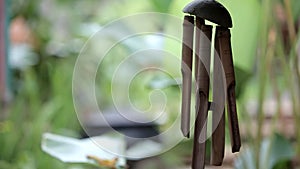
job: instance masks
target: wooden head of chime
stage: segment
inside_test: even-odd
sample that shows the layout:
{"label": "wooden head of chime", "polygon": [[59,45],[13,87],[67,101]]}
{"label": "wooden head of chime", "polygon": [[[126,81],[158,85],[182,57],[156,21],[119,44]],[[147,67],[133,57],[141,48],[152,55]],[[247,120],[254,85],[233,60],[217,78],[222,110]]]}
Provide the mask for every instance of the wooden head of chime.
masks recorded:
{"label": "wooden head of chime", "polygon": [[[186,6],[182,12],[189,14],[184,17],[183,30],[182,66],[183,83],[182,86],[182,108],[181,106],[182,120],[181,129],[184,136],[190,137],[190,115],[192,79],[193,61],[194,59],[194,67],[196,86],[196,97],[195,102],[196,106],[196,116],[194,136],[194,141],[192,165],[192,169],[201,169],[205,167],[205,160],[207,129],[207,121],[208,111],[212,109],[212,127],[213,131],[212,136],[211,165],[222,165],[224,156],[225,140],[225,98],[219,111],[212,106],[216,100],[220,97],[220,93],[224,93],[223,96],[226,97],[229,128],[232,148],[232,153],[240,151],[241,144],[238,121],[236,108],[235,91],[235,79],[230,36],[231,38],[230,29],[232,26],[231,16],[224,6],[213,0],[195,0]],[[214,59],[213,84],[213,101],[209,102],[210,70],[210,63],[212,34],[213,26],[205,24],[205,19],[216,24],[215,48],[219,57]],[[223,91],[219,92],[216,81],[220,78],[218,69],[224,72],[225,79]],[[195,50],[193,50],[194,44],[194,35],[195,37]],[[216,65],[217,60],[222,63]],[[193,34],[196,26],[196,34]],[[194,23],[196,19],[196,24]]]}

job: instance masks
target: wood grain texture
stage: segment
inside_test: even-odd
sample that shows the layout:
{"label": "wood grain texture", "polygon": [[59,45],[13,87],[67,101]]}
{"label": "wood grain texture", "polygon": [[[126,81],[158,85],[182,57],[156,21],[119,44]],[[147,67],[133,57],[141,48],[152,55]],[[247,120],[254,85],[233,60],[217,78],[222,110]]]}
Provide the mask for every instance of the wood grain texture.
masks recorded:
{"label": "wood grain texture", "polygon": [[227,92],[227,108],[229,127],[231,142],[232,148],[232,152],[239,152],[241,146],[241,142],[239,128],[237,112],[236,106],[235,89],[235,77],[233,61],[232,54],[231,43],[230,36],[231,38],[230,30],[226,28],[221,27],[217,27],[216,35],[218,39],[218,43],[220,47],[220,55],[222,62],[226,78]]}
{"label": "wood grain texture", "polygon": [[205,165],[205,160],[207,129],[207,115],[209,107],[208,106],[209,91],[210,59],[211,47],[212,27],[205,25],[203,20],[197,17],[196,22],[196,33],[197,37],[196,44],[196,57],[198,62],[195,73],[196,83],[196,118],[194,136],[194,145],[193,150],[192,169],[204,169]]}
{"label": "wood grain texture", "polygon": [[183,81],[182,79],[182,96],[181,117],[181,130],[183,134],[185,137],[189,137],[190,133],[190,115],[191,97],[192,75],[193,53],[193,48],[194,26],[194,17],[190,16],[185,16],[184,18],[183,29],[183,33],[182,54],[182,63],[181,68]]}
{"label": "wood grain texture", "polygon": [[[217,103],[220,96],[225,98],[225,93],[225,92],[223,88],[223,85],[219,84],[219,81],[222,81],[220,75],[221,71],[220,66],[221,61],[220,56],[220,47],[218,42],[218,38],[219,37],[215,36],[215,48],[217,53],[215,53],[214,58],[214,70],[213,95],[213,100],[217,105],[214,107],[212,117],[212,133],[213,131],[212,138],[212,143],[211,160],[211,164],[214,165],[218,166],[222,165],[224,156],[225,144],[225,122],[224,113],[225,99],[222,102],[224,103]],[[218,106],[220,107],[215,107]]]}

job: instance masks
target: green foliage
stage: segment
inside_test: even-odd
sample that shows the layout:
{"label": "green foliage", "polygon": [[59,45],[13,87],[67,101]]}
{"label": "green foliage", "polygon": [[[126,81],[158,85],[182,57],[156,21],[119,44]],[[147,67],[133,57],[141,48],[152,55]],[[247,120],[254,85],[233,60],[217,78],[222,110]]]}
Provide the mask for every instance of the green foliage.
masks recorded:
{"label": "green foliage", "polygon": [[293,4],[291,4],[292,8],[293,17],[295,22],[299,19],[300,13],[300,1],[294,0],[290,2]]}
{"label": "green foliage", "polygon": [[[259,153],[259,157],[261,161],[259,168],[268,169],[282,169],[289,168],[289,163],[293,158],[295,154],[295,152],[290,142],[282,136],[278,134],[274,134],[271,138],[268,138],[264,140],[261,144],[261,152]],[[248,147],[241,153],[235,162],[235,168],[238,169],[255,169],[255,166],[256,162],[254,157],[255,155],[253,149],[253,147]]]}
{"label": "green foliage", "polygon": [[[69,168],[68,165],[61,163],[42,152],[40,148],[41,134],[47,131],[52,131],[66,135],[73,135],[79,131],[80,127],[73,106],[71,88],[71,78],[67,78],[71,75],[71,71],[66,71],[66,69],[73,70],[70,65],[60,61],[55,67],[54,75],[51,76],[50,83],[46,88],[39,86],[36,74],[31,68],[22,73],[22,79],[23,84],[11,105],[8,109],[7,114],[7,118],[1,122],[2,126],[6,130],[1,130],[0,135],[0,143],[3,147],[0,152],[0,168],[50,168]],[[53,91],[51,96],[42,101],[41,90]],[[78,137],[78,133],[74,135]],[[65,71],[65,74],[60,73]]]}
{"label": "green foliage", "polygon": [[[0,123],[0,143],[2,146],[0,153],[0,168],[22,169],[28,168],[32,169],[37,168],[91,168],[91,166],[73,165],[64,164],[53,158],[41,151],[40,145],[42,133],[50,131],[56,133],[65,135],[78,137],[81,130],[73,105],[72,94],[72,85],[73,69],[76,57],[85,40],[94,33],[87,28],[83,30],[82,25],[89,26],[93,24],[100,25],[99,23],[105,24],[115,17],[117,18],[131,14],[124,6],[131,6],[133,9],[142,7],[166,12],[171,4],[171,1],[167,3],[157,1],[152,3],[153,7],[148,3],[132,3],[128,1],[123,3],[109,2],[108,4],[118,4],[118,6],[110,6],[101,1],[88,2],[82,1],[39,1],[35,0],[28,2],[21,0],[16,0],[11,5],[11,13],[12,19],[20,16],[24,18],[33,34],[34,41],[33,48],[39,59],[38,64],[21,71],[15,69],[14,85],[15,97],[6,110],[7,114]],[[110,84],[99,86],[101,91],[110,92]],[[105,65],[103,70],[101,70],[102,75],[109,75],[109,65]],[[79,9],[82,14],[76,14]],[[116,59],[108,62],[114,63]],[[81,7],[85,6],[88,11]]]}
{"label": "green foliage", "polygon": [[[191,0],[161,0],[139,1],[132,0],[96,1],[65,0],[61,1],[57,0],[42,1],[34,0],[29,1],[19,0],[13,0],[11,4],[11,17],[23,16],[34,34],[34,52],[38,55],[40,60],[38,64],[23,71],[18,72],[14,82],[16,95],[13,101],[7,108],[5,118],[1,117],[0,126],[0,168],[9,168],[13,169],[26,168],[87,168],[91,166],[70,165],[64,164],[43,153],[40,148],[41,134],[47,131],[78,137],[80,129],[73,106],[72,95],[72,72],[76,57],[80,49],[89,36],[93,34],[93,25],[104,25],[114,20],[137,12],[154,11],[174,14],[182,17],[181,8]],[[240,107],[244,107],[252,96],[258,93],[259,82],[258,77],[273,71],[266,65],[260,65],[264,69],[259,70],[257,64],[261,63],[266,54],[265,50],[269,49],[268,40],[269,28],[274,26],[278,43],[285,43],[280,38],[281,26],[273,23],[275,19],[270,13],[266,13],[266,6],[272,9],[279,3],[283,4],[283,0],[273,1],[264,6],[262,0],[248,0],[242,2],[238,0],[220,0],[229,10],[233,18],[234,26],[232,30],[232,44],[237,81],[237,95],[240,102]],[[131,87],[131,95],[137,106],[144,107],[149,106],[148,96],[151,89],[162,89],[171,97],[167,110],[176,114],[180,96],[176,81],[165,76],[145,76],[135,79]],[[263,159],[260,167],[272,169],[288,168],[288,161],[294,156],[293,145],[281,136],[276,134],[270,138],[265,139],[263,143],[256,143],[261,149],[260,157]],[[103,62],[97,76],[99,82],[98,95],[110,96],[111,88],[110,80],[113,72],[112,66],[117,66],[120,58],[116,57],[121,53],[133,51],[140,44],[140,40],[118,50]],[[276,66],[276,71],[281,73],[275,75],[276,80],[284,84],[281,90],[293,92],[288,83],[294,84],[290,77],[293,73],[289,64],[296,62],[285,55],[283,47],[278,44],[269,61]],[[163,155],[163,159],[167,166],[182,165],[182,157],[191,154],[192,142],[184,142],[170,152]],[[255,169],[256,160],[254,146],[241,153],[236,163],[236,168]],[[292,13],[294,21],[299,20],[300,10],[300,0],[291,0]],[[176,55],[180,55],[181,43],[168,46]],[[112,103],[107,98],[102,97],[97,100],[107,107]],[[275,87],[269,84],[263,92]],[[272,78],[266,74],[266,81]],[[125,26],[123,31],[130,31]],[[246,115],[239,113],[242,117]]]}
{"label": "green foliage", "polygon": [[243,70],[245,69],[238,67],[240,66],[235,66],[236,85],[236,98],[239,99],[246,89],[248,83],[251,78],[253,78],[253,73],[249,71]]}
{"label": "green foliage", "polygon": [[151,3],[157,12],[167,13],[170,8],[171,5],[174,0],[162,0],[164,1],[160,0],[151,0]]}

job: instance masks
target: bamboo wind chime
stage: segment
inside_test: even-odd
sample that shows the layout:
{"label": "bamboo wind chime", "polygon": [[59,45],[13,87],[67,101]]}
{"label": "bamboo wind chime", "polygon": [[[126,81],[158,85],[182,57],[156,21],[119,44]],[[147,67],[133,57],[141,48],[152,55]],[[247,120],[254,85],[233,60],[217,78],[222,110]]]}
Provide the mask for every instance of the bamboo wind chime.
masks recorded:
{"label": "bamboo wind chime", "polygon": [[[225,142],[225,100],[227,100],[227,112],[231,142],[232,152],[239,152],[241,144],[236,106],[235,93],[235,78],[230,39],[231,35],[229,30],[232,26],[231,16],[224,6],[213,0],[196,0],[187,5],[182,12],[189,14],[184,17],[183,30],[182,65],[183,84],[182,85],[182,120],[181,129],[184,136],[189,138],[190,134],[190,116],[193,61],[194,60],[194,67],[196,86],[196,97],[195,102],[196,114],[194,130],[194,141],[192,165],[192,169],[203,169],[205,166],[205,160],[207,129],[207,123],[208,111],[212,110],[212,135],[211,164],[217,166],[222,165],[224,156]],[[213,26],[205,24],[205,19],[216,24],[215,43],[216,54],[214,55],[213,86],[213,101],[209,102],[211,46]],[[216,83],[220,81],[224,83]],[[195,38],[195,45],[194,44],[194,36]],[[193,50],[194,45],[196,50]],[[196,26],[196,31],[194,32]]]}

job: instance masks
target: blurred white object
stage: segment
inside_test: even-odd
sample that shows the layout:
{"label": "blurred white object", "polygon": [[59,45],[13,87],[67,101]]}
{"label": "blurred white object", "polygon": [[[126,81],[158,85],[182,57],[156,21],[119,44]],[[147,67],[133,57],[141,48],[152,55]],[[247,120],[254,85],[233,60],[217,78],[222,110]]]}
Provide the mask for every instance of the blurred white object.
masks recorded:
{"label": "blurred white object", "polygon": [[42,138],[42,142],[41,146],[43,151],[47,153],[53,157],[58,159],[66,163],[84,163],[95,164],[95,161],[88,158],[88,156],[97,157],[97,159],[106,160],[111,160],[118,159],[116,166],[122,167],[126,166],[126,157],[130,160],[140,160],[144,158],[152,156],[157,155],[163,150],[163,145],[154,141],[146,140],[138,142],[130,147],[129,149],[125,150],[126,148],[124,137],[120,135],[105,134],[100,136],[92,137],[84,139],[78,139],[49,133],[45,133]]}
{"label": "blurred white object", "polygon": [[9,58],[9,63],[12,68],[22,70],[30,66],[36,65],[38,63],[39,59],[37,54],[33,52],[33,50],[30,46],[30,45],[24,43],[22,44],[16,44],[11,46]]}
{"label": "blurred white object", "polygon": [[[49,133],[44,133],[42,140],[42,144],[41,146],[43,151],[56,158],[66,163],[87,163],[94,164],[96,162],[86,157],[91,156],[96,157],[102,160],[113,160],[117,158],[118,160],[116,165],[121,167],[126,165],[126,159],[122,157],[125,151],[125,143],[122,137],[117,137],[106,135],[94,137],[83,139],[77,139]],[[110,152],[119,152],[119,154],[114,154]]]}
{"label": "blurred white object", "polygon": [[[135,144],[133,147],[129,148],[126,152],[127,156],[131,157],[133,161],[134,160],[138,160],[138,157],[150,157],[154,155],[154,154],[158,154],[163,148],[163,146],[161,144],[151,140],[146,140]],[[137,158],[134,158],[135,157]]]}

